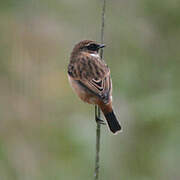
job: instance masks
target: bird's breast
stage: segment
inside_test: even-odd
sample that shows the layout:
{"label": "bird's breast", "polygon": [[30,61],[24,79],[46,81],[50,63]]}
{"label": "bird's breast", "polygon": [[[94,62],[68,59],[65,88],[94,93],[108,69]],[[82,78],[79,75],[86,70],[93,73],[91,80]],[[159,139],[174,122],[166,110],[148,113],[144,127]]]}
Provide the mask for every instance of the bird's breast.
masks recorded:
{"label": "bird's breast", "polygon": [[94,95],[90,93],[86,90],[75,80],[68,75],[68,78],[72,88],[78,96],[79,98],[85,102],[89,103],[90,104],[97,104],[98,99]]}

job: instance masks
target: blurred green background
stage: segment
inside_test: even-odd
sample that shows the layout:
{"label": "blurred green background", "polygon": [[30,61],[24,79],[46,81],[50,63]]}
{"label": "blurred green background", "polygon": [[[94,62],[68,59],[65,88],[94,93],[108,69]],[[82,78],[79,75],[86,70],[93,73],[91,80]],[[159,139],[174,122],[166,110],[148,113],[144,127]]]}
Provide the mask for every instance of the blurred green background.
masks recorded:
{"label": "blurred green background", "polygon": [[[75,43],[84,39],[100,40],[100,32],[102,0],[8,0],[0,2],[0,180],[93,180],[95,153],[95,137],[96,125],[94,119],[94,107],[80,101],[73,92],[67,80],[67,69],[70,53]],[[100,163],[100,180],[180,180],[180,174],[179,168],[180,162],[180,124],[179,120],[180,114],[180,6],[179,0],[111,0],[107,0],[105,35],[105,42],[107,46],[104,53],[104,57],[111,70],[113,82],[114,109],[123,126],[123,133],[116,136],[111,135],[106,126],[102,126],[101,152]]]}

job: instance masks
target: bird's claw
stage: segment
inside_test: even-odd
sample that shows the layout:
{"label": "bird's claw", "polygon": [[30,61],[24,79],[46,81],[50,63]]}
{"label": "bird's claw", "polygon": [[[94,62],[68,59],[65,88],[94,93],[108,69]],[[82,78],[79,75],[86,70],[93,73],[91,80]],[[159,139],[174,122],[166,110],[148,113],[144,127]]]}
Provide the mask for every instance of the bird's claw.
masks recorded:
{"label": "bird's claw", "polygon": [[100,118],[96,117],[96,123],[98,123],[102,125],[106,125],[106,123],[102,120]]}

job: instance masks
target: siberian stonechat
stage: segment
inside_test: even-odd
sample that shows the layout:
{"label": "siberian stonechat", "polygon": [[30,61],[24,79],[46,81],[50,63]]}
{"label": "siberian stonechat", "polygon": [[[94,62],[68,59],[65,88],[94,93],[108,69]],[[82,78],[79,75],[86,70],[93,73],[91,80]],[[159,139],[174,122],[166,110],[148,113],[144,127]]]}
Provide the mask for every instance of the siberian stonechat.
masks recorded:
{"label": "siberian stonechat", "polygon": [[112,104],[112,83],[110,75],[110,70],[104,61],[100,57],[98,52],[100,48],[104,48],[105,46],[104,44],[100,44],[94,41],[90,40],[84,40],[76,44],[70,56],[70,62],[68,66],[68,77],[71,84],[73,88],[79,97],[85,102],[98,105],[102,111],[107,121],[108,126],[112,133],[116,133],[122,129],[113,111]]}

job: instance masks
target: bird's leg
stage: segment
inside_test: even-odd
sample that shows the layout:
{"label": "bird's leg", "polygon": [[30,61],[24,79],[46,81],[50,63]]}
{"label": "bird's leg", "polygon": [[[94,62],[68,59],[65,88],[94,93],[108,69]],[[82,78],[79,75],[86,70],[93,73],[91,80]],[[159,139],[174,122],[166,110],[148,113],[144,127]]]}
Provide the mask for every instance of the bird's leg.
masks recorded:
{"label": "bird's leg", "polygon": [[96,123],[98,123],[102,125],[106,125],[107,124],[103,121],[105,120],[102,120],[96,116]]}
{"label": "bird's leg", "polygon": [[95,107],[95,119],[97,124],[107,125],[106,124],[106,123],[98,117],[100,117],[100,108],[99,110],[97,104]]}

